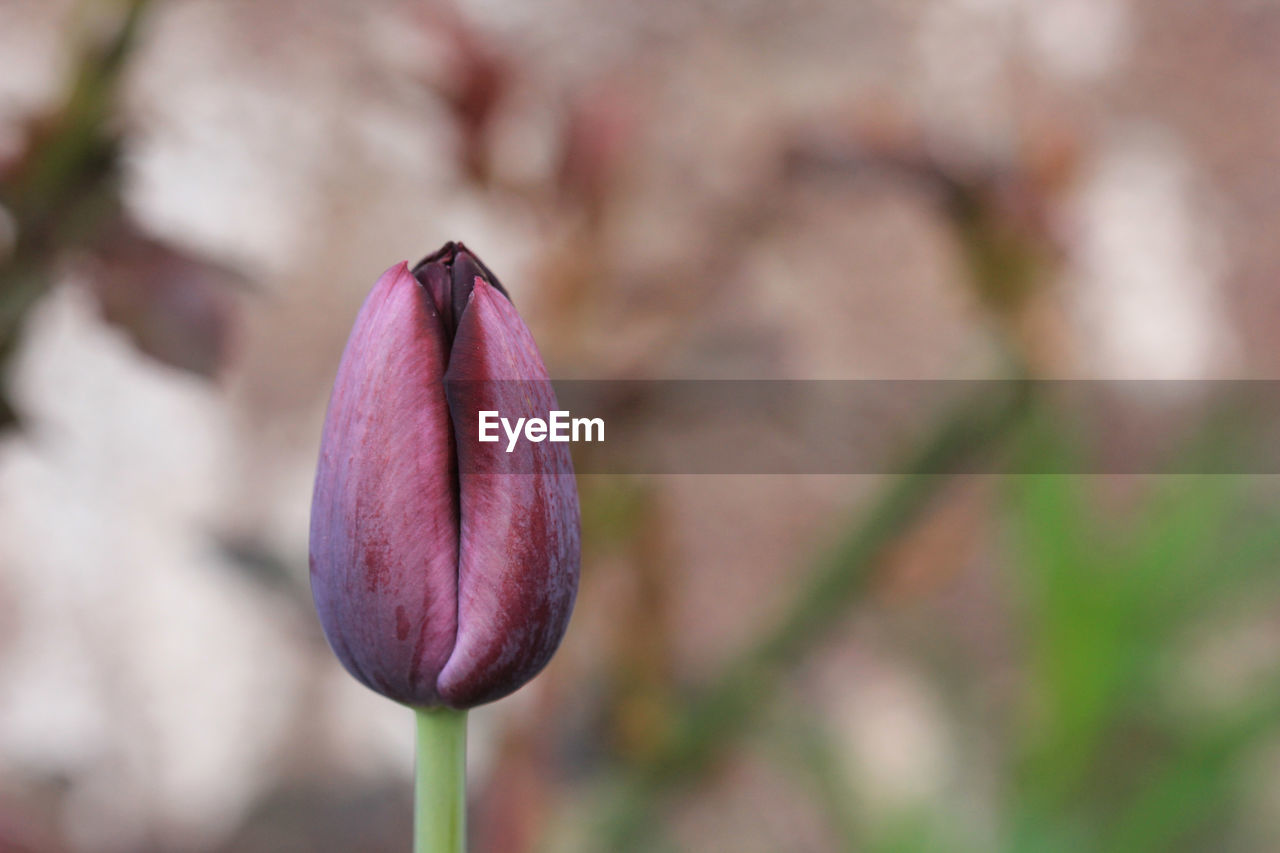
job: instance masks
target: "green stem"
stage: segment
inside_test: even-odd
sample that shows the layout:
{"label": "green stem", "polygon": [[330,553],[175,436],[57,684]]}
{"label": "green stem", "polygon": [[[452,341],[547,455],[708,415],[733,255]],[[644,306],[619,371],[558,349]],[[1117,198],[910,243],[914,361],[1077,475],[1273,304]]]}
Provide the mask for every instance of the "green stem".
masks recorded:
{"label": "green stem", "polygon": [[416,710],[417,728],[417,760],[416,764],[414,853],[465,853],[466,761],[466,711],[438,708]]}

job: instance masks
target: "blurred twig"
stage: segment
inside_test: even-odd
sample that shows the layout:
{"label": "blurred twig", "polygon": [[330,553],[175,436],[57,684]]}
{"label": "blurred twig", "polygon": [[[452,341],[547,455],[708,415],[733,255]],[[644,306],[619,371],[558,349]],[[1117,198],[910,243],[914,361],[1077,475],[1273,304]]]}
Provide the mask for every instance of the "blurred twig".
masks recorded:
{"label": "blurred twig", "polygon": [[[984,393],[964,403],[944,419],[903,468],[904,473],[890,483],[843,540],[819,561],[785,615],[759,642],[745,651],[675,722],[665,744],[627,774],[615,807],[604,815],[604,842],[610,850],[635,850],[647,845],[646,833],[655,825],[652,816],[665,796],[705,775],[717,760],[749,727],[792,665],[803,657],[867,593],[885,550],[924,513],[948,483],[978,455],[1000,442],[1027,409],[1027,383],[998,383],[1000,398]],[[1019,378],[1040,361],[1019,330],[1029,297],[1042,283],[1043,264],[1027,260],[1040,255],[1048,233],[1039,205],[1043,198],[1032,181],[955,169],[912,150],[900,152],[854,145],[852,160],[835,162],[835,170],[859,169],[863,163],[913,177],[939,192],[944,218],[964,249],[965,272],[971,286],[992,314],[1002,320],[1006,336],[1001,340]],[[823,159],[805,150],[784,154],[785,172],[806,172]]]}
{"label": "blurred twig", "polygon": [[606,815],[604,834],[606,850],[640,849],[660,799],[705,774],[726,749],[752,724],[764,701],[777,690],[789,667],[827,633],[869,589],[884,550],[923,513],[945,485],[979,454],[998,442],[1018,420],[1025,407],[1024,384],[1009,383],[998,400],[985,393],[959,407],[916,452],[903,473],[889,484],[852,532],[819,561],[801,591],[781,620],[761,641],[745,652],[675,723],[672,736],[656,754],[630,773],[616,809]]}
{"label": "blurred twig", "polygon": [[826,818],[841,850],[854,852],[862,846],[864,832],[856,809],[857,795],[842,761],[835,737],[819,714],[794,701],[784,705],[785,711],[771,727],[775,733],[774,744],[782,758],[802,771]]}
{"label": "blurred twig", "polygon": [[[60,248],[81,244],[117,205],[118,145],[110,120],[114,112],[118,87],[150,0],[128,0],[113,35],[86,52],[64,103],[56,113],[34,124],[24,157],[0,180],[0,200],[13,219],[17,236],[9,257],[0,262],[0,367],[12,354],[25,315],[48,287],[49,268]],[[13,420],[13,414],[0,392],[0,428]]]}
{"label": "blurred twig", "polygon": [[887,134],[870,126],[832,141],[800,134],[783,153],[783,172],[794,179],[820,185],[859,185],[867,179],[887,179],[926,194],[953,236],[970,290],[999,325],[1006,343],[1035,376],[1059,372],[1070,357],[1069,337],[1054,309],[1043,299],[1052,276],[1046,275],[1063,257],[1065,249],[1056,228],[1054,210],[1061,195],[1075,177],[1077,154],[1072,138],[1047,137],[1017,156],[998,162],[975,161],[955,155],[941,156],[938,152],[955,150],[958,146],[931,139],[920,129],[902,128]]}

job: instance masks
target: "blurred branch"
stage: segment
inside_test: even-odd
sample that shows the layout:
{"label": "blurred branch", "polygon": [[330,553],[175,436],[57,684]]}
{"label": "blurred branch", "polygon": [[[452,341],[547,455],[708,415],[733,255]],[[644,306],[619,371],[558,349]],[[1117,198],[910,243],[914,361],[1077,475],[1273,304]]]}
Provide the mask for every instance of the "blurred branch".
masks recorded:
{"label": "blurred branch", "polygon": [[[0,180],[0,201],[13,218],[16,235],[11,255],[0,264],[0,368],[12,353],[25,315],[47,289],[50,266],[61,248],[82,243],[117,207],[118,143],[110,122],[116,103],[116,92],[150,0],[131,0],[125,5],[116,29],[108,39],[85,52],[63,106],[54,114],[34,123],[24,156]],[[0,391],[0,428],[13,422],[13,414]]]}
{"label": "blurred branch", "polygon": [[993,318],[1001,324],[1007,344],[1035,375],[1055,372],[1069,355],[1068,336],[1057,317],[1047,314],[1043,298],[1049,272],[1066,251],[1054,225],[1054,207],[1076,174],[1078,154],[1074,139],[1062,135],[1043,138],[1017,156],[998,162],[975,162],[955,155],[943,156],[936,152],[957,150],[957,146],[930,139],[919,129],[902,128],[886,133],[884,128],[868,127],[832,140],[810,134],[797,137],[782,153],[783,173],[793,179],[823,186],[883,180],[921,192],[931,200],[955,240],[970,288]]}
{"label": "blurred branch", "polygon": [[657,753],[630,773],[617,808],[605,817],[605,849],[628,850],[641,848],[660,798],[706,774],[727,748],[751,726],[769,696],[775,693],[792,665],[829,632],[870,589],[886,548],[923,514],[941,490],[977,456],[997,443],[1019,420],[1026,407],[1025,384],[1013,383],[996,399],[986,392],[960,406],[915,453],[904,474],[890,482],[857,526],[817,563],[791,607],[763,640],[745,652],[675,723],[672,736]]}
{"label": "blurred branch", "polygon": [[[999,443],[1027,411],[1029,385],[1015,382],[1001,385],[997,397],[986,391],[954,409],[910,458],[902,475],[891,481],[843,540],[815,565],[800,592],[779,622],[756,644],[748,649],[675,721],[666,743],[627,774],[615,807],[604,815],[604,844],[611,850],[632,850],[644,847],[662,798],[708,774],[719,757],[747,730],[793,666],[861,601],[876,579],[885,549],[914,524],[955,476],[964,472],[974,458]],[[835,154],[804,146],[784,154],[784,174],[802,178],[816,171],[859,173],[866,167],[914,180],[937,194],[945,219],[960,244],[969,285],[1010,334],[1003,340],[1016,378],[1027,376],[1027,366],[1043,362],[1020,329],[1025,325],[1025,308],[1042,281],[1043,261],[1053,257],[1045,207],[1055,181],[1041,181],[1034,169],[968,170],[935,159],[921,146],[887,146],[856,140]]]}
{"label": "blurred branch", "polygon": [[863,846],[863,830],[855,807],[857,796],[843,762],[835,737],[819,714],[795,701],[786,703],[784,714],[779,714],[776,721],[769,721],[774,734],[773,745],[781,753],[780,757],[802,772],[814,793],[841,850],[854,851]]}

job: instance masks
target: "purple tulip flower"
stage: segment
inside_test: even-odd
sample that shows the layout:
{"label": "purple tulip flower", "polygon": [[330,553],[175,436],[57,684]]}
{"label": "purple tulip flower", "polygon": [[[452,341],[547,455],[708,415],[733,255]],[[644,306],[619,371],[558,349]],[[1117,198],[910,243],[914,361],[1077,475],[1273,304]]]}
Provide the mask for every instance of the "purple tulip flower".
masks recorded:
{"label": "purple tulip flower", "polygon": [[461,244],[451,242],[412,269],[401,263],[382,274],[362,307],[340,363],[324,427],[311,516],[310,575],[315,604],[328,641],[347,670],[369,688],[409,706],[467,708],[503,697],[524,684],[546,665],[565,632],[576,593],[580,559],[580,511],[571,460],[566,444],[520,442],[510,454],[503,443],[478,442],[476,412],[495,409],[504,417],[545,417],[557,404],[536,345],[496,277]]}

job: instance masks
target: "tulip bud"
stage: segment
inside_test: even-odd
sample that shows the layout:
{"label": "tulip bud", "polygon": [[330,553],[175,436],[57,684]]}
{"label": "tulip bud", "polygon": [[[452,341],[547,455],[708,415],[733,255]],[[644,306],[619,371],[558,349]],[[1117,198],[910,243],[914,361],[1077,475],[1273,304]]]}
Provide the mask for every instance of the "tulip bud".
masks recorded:
{"label": "tulip bud", "polygon": [[580,561],[578,496],[566,444],[522,442],[511,454],[499,443],[479,443],[475,423],[476,410],[499,410],[504,417],[542,417],[557,404],[535,342],[495,276],[460,244],[450,243],[412,269],[404,262],[383,273],[362,307],[340,363],[324,427],[311,516],[310,576],[315,603],[327,640],[347,670],[369,688],[409,706],[466,708],[506,696],[543,669],[564,635],[576,593]]}

